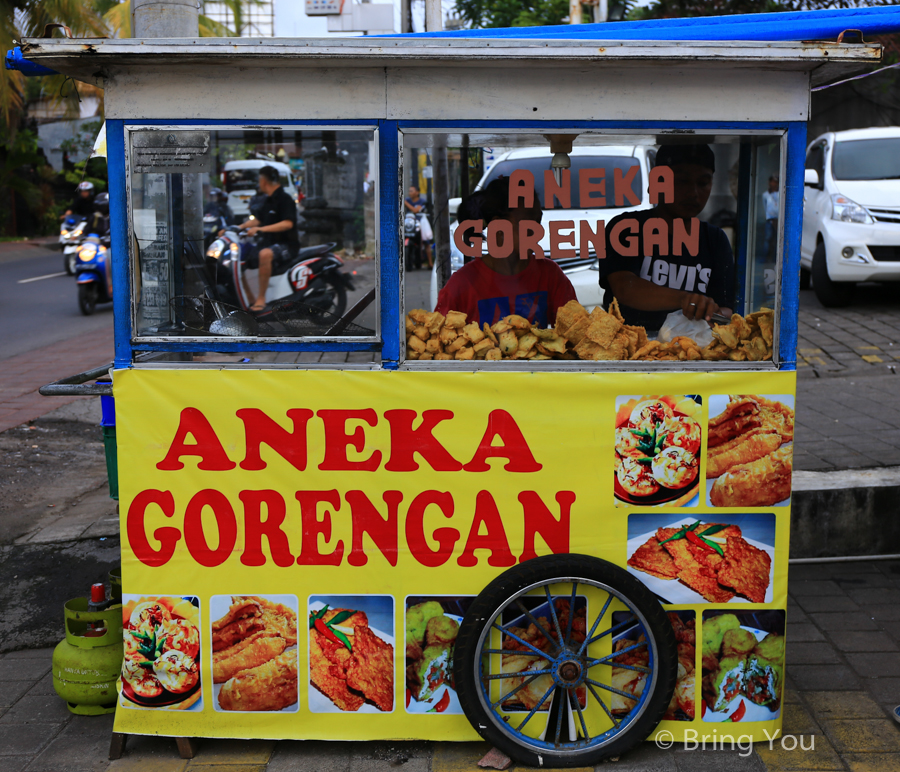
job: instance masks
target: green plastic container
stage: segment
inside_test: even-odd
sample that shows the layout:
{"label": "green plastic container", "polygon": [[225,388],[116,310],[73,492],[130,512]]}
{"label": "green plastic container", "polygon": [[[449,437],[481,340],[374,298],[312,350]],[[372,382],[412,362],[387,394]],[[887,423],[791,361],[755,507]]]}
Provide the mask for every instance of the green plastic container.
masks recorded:
{"label": "green plastic container", "polygon": [[102,426],[104,444],[109,486],[109,493],[111,499],[119,500],[118,485],[117,450],[116,430],[116,426]]}
{"label": "green plastic container", "polygon": [[[66,602],[64,608],[66,638],[57,645],[52,658],[52,678],[55,691],[67,704],[70,712],[81,715],[101,715],[115,711],[117,696],[117,682],[123,663],[123,625],[121,603],[102,611],[88,612],[88,598],[77,598]],[[103,622],[107,631],[101,636],[87,636],[90,623]]]}
{"label": "green plastic container", "polygon": [[108,577],[110,586],[110,597],[113,604],[122,604],[122,589],[121,566],[117,566],[109,571]]}

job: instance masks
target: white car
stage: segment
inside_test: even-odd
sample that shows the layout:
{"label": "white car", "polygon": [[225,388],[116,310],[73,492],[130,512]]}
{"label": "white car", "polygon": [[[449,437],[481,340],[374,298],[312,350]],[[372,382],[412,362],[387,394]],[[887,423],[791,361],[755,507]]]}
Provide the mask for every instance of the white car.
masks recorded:
{"label": "white car", "polygon": [[[575,147],[570,154],[573,191],[573,205],[577,198],[577,174],[579,169],[607,168],[607,179],[612,180],[612,168],[619,168],[626,172],[633,166],[639,166],[632,188],[640,198],[640,205],[624,207],[559,208],[544,210],[542,221],[546,234],[539,244],[549,254],[550,230],[546,223],[555,220],[574,220],[577,235],[580,221],[588,221],[594,229],[598,220],[607,222],[626,211],[650,208],[647,186],[648,173],[655,155],[655,148],[642,146],[597,146],[593,147]],[[482,189],[499,176],[509,176],[514,169],[527,169],[534,174],[537,197],[542,202],[544,170],[550,169],[552,155],[548,147],[532,147],[505,152],[488,170],[477,185],[476,190]],[[604,291],[599,286],[599,262],[595,257],[583,258],[579,257],[557,261],[575,288],[577,300],[589,310],[602,303]],[[449,206],[451,217],[450,235],[451,251],[451,273],[464,265],[464,257],[453,242],[453,235],[457,227],[455,216],[460,199],[450,199]],[[436,306],[439,289],[436,269],[431,276],[431,308]]]}
{"label": "white car", "polygon": [[817,299],[826,307],[847,306],[852,300],[855,283],[870,281],[900,281],[900,126],[825,133],[810,143],[807,153],[804,192],[804,211],[801,248],[801,287],[808,288],[810,276]]}
{"label": "white car", "polygon": [[290,168],[286,164],[275,161],[259,159],[246,159],[226,162],[223,172],[223,188],[228,196],[228,205],[237,217],[246,217],[249,213],[249,203],[251,199],[257,192],[259,169],[265,166],[271,166],[278,171],[281,184],[294,201],[297,202],[298,193],[293,181]]}

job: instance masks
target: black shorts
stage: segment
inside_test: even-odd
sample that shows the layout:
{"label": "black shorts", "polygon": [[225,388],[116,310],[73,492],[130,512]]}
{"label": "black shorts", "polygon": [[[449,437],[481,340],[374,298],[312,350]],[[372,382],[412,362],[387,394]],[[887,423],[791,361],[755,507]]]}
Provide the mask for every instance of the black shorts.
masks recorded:
{"label": "black shorts", "polygon": [[259,252],[263,249],[269,248],[273,254],[272,273],[277,274],[282,272],[288,268],[297,252],[286,245],[277,243],[266,247],[262,247],[250,249],[245,248],[244,258],[246,267],[250,269],[257,269],[259,266]]}

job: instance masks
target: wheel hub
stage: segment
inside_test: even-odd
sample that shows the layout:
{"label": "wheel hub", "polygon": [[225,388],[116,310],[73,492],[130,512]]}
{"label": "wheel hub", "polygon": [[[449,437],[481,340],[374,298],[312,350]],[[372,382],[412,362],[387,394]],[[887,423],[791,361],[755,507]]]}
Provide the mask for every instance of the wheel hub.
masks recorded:
{"label": "wheel hub", "polygon": [[576,686],[581,684],[584,678],[584,674],[585,670],[583,664],[580,660],[573,658],[566,658],[558,661],[555,671],[555,681],[561,685],[568,687]]}

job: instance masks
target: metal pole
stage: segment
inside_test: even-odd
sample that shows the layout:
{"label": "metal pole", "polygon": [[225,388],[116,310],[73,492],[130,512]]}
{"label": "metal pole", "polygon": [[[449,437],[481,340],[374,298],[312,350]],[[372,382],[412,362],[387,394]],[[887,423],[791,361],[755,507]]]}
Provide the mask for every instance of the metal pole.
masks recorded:
{"label": "metal pole", "polygon": [[199,0],[132,0],[132,36],[136,38],[184,38],[197,37],[199,33]]}
{"label": "metal pole", "polygon": [[412,32],[410,25],[410,0],[401,0],[400,23],[400,33],[407,33]]}
{"label": "metal pole", "polygon": [[[449,175],[446,136],[435,134],[432,155],[432,177],[435,247],[435,261],[437,268],[439,286],[443,287],[450,275],[449,213],[448,209],[449,189]],[[426,0],[426,31],[439,31],[443,29],[443,22],[441,0]]]}
{"label": "metal pole", "polygon": [[581,0],[570,0],[570,24],[582,24],[582,11]]}
{"label": "metal pole", "polygon": [[606,22],[608,19],[608,0],[597,0],[596,4],[593,7],[593,22]]}
{"label": "metal pole", "polygon": [[425,0],[425,18],[426,32],[443,31],[442,0]]}

